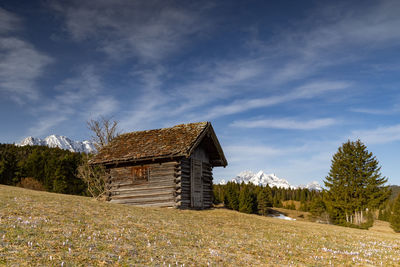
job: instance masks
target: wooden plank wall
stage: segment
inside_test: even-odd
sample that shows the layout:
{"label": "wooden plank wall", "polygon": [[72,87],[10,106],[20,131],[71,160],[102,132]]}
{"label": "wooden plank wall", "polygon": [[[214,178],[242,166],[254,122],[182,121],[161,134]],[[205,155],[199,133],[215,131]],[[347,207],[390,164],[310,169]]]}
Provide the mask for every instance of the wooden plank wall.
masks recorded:
{"label": "wooden plank wall", "polygon": [[[184,208],[192,208],[191,197],[191,173],[190,175],[191,167],[191,163],[190,159],[182,159],[179,164],[177,170],[177,186],[180,190],[176,200],[177,202],[177,207]],[[212,206],[213,193],[212,188],[213,180],[212,171],[212,167],[209,163],[203,162],[202,167],[203,204],[203,208],[211,208]]]}
{"label": "wooden plank wall", "polygon": [[[149,180],[139,180],[135,181],[132,176],[132,166],[122,167],[117,167],[109,169],[109,177],[107,185],[108,198],[110,202],[143,206],[169,207],[186,208],[192,208],[191,201],[191,158],[184,158],[180,160],[162,163],[157,163],[146,165],[150,167],[150,173]],[[212,207],[213,194],[212,189],[213,180],[211,164],[202,161],[202,174],[203,208],[208,208]]]}
{"label": "wooden plank wall", "polygon": [[190,172],[191,170],[190,159],[184,158],[179,163],[177,170],[177,186],[180,190],[177,194],[176,200],[177,206],[177,207],[184,208],[190,208],[191,206],[191,191]]}
{"label": "wooden plank wall", "polygon": [[202,163],[203,165],[202,170],[203,170],[202,174],[203,184],[203,208],[210,208],[212,207],[213,193],[213,186],[212,188],[213,183],[212,166],[208,163],[204,162]]}
{"label": "wooden plank wall", "polygon": [[109,196],[111,202],[116,203],[128,204],[144,206],[172,207],[176,206],[176,193],[179,189],[176,182],[177,171],[179,166],[175,160],[170,162],[149,164],[147,166],[150,166],[149,180],[139,180],[135,181],[132,176],[132,166],[111,168],[110,171],[110,177],[107,184],[107,188]]}

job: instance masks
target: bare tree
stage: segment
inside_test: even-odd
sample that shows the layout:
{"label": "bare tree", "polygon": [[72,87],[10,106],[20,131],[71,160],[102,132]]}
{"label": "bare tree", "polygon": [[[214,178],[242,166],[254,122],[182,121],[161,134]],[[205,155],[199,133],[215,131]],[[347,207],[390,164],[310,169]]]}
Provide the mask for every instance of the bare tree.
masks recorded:
{"label": "bare tree", "polygon": [[106,192],[105,188],[106,178],[107,173],[105,168],[101,165],[97,166],[93,166],[89,164],[90,155],[85,155],[80,166],[78,167],[77,172],[79,178],[84,181],[87,186],[88,191],[90,195],[96,199],[100,199],[104,197]]}
{"label": "bare tree", "polygon": [[[107,172],[104,166],[98,165],[94,166],[89,163],[90,157],[94,155],[86,155],[83,159],[81,164],[78,168],[78,177],[86,183],[89,194],[96,199],[103,199],[106,193],[106,189],[105,185],[107,180]],[[121,133],[119,132],[118,127],[118,122],[109,118],[102,117],[98,120],[91,120],[87,122],[87,126],[93,132],[92,139],[97,150],[98,151],[105,146]]]}
{"label": "bare tree", "polygon": [[86,123],[88,127],[93,133],[92,139],[94,142],[95,146],[98,151],[103,147],[107,145],[109,142],[120,134],[120,132],[118,129],[118,122],[110,118],[106,118],[102,116],[101,116],[99,120],[94,120],[92,119]]}

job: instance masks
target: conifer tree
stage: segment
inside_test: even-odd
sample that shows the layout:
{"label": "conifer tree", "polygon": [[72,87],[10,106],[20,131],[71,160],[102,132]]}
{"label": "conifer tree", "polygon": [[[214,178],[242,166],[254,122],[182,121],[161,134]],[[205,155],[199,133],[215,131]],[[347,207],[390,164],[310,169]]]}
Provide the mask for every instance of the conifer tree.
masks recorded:
{"label": "conifer tree", "polygon": [[227,208],[235,210],[239,210],[239,190],[240,186],[237,184],[233,182],[229,182],[226,184],[226,188],[224,191],[224,204]]}
{"label": "conifer tree", "polygon": [[239,211],[245,213],[253,213],[255,212],[255,208],[256,206],[254,194],[251,191],[249,186],[247,185],[242,185],[242,187],[240,191],[239,200]]}
{"label": "conifer tree", "polygon": [[267,215],[268,213],[268,207],[271,207],[272,205],[272,198],[270,190],[267,190],[270,188],[262,188],[259,192],[257,196],[258,212],[261,215]]}
{"label": "conifer tree", "polygon": [[360,225],[365,222],[365,214],[366,210],[375,210],[388,198],[390,191],[384,185],[388,179],[381,176],[379,162],[360,140],[356,141],[348,141],[341,146],[333,157],[330,171],[324,182],[328,189],[325,201],[333,223],[345,225]]}
{"label": "conifer tree", "polygon": [[390,218],[390,222],[391,226],[395,232],[400,232],[400,194],[399,194],[394,203],[392,211],[392,214]]}

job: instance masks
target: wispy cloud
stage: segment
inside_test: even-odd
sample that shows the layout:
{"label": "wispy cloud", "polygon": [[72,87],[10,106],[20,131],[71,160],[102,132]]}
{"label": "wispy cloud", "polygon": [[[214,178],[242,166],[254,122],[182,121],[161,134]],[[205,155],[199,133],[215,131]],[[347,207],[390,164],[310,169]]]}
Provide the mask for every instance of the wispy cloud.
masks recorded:
{"label": "wispy cloud", "polygon": [[21,25],[21,20],[19,17],[12,13],[0,7],[0,34],[9,33],[7,32],[14,31],[20,29]]}
{"label": "wispy cloud", "polygon": [[227,105],[220,105],[215,107],[211,109],[206,118],[214,118],[226,115],[234,114],[257,108],[267,107],[292,101],[297,100],[303,99],[308,99],[316,97],[321,96],[326,93],[334,91],[342,90],[350,87],[351,84],[348,82],[340,82],[321,81],[317,82],[312,82],[305,85],[299,87],[287,93],[275,96],[268,97],[264,98],[260,98],[241,100],[237,100]]}
{"label": "wispy cloud", "polygon": [[77,41],[83,41],[95,38],[99,45],[98,49],[103,51],[113,58],[137,57],[145,61],[155,61],[160,60],[173,53],[192,39],[211,23],[204,20],[200,21],[201,13],[205,10],[207,5],[183,3],[175,4],[170,1],[118,1],[97,1],[93,2],[69,1],[68,4],[52,3],[52,7],[64,16],[68,33]]}
{"label": "wispy cloud", "polygon": [[330,161],[337,148],[340,144],[340,140],[323,140],[319,141],[311,140],[301,140],[298,145],[290,146],[284,146],[279,145],[273,146],[260,143],[249,143],[245,141],[240,145],[225,145],[224,151],[228,159],[229,165],[229,170],[225,170],[215,169],[216,177],[227,179],[232,178],[240,172],[244,170],[249,170],[256,171],[261,169],[268,172],[274,172],[280,177],[284,177],[294,184],[298,184],[303,183],[299,177],[306,177],[306,181],[316,180],[321,181],[329,171]]}
{"label": "wispy cloud", "polygon": [[358,113],[361,113],[375,115],[388,115],[398,113],[400,112],[400,106],[394,106],[394,107],[386,109],[367,108],[354,108],[350,109],[350,111]]}
{"label": "wispy cloud", "polygon": [[48,134],[60,124],[66,121],[73,121],[80,124],[84,127],[89,119],[96,119],[101,116],[108,116],[113,114],[117,110],[119,103],[112,95],[107,94],[99,74],[93,66],[87,65],[79,69],[79,74],[73,77],[63,80],[60,84],[55,87],[55,94],[42,100],[44,103],[33,108],[32,109],[38,119],[37,123],[29,129],[28,135],[40,136]]}
{"label": "wispy cloud", "polygon": [[368,52],[380,48],[396,47],[400,42],[400,34],[397,30],[400,26],[400,19],[398,15],[400,11],[400,2],[390,0],[388,1],[381,1],[355,9],[354,2],[322,4],[316,8],[309,10],[309,15],[307,19],[298,23],[295,27],[285,28],[280,28],[273,40],[264,40],[253,34],[252,39],[248,41],[249,48],[256,50],[258,54],[270,54],[270,63],[273,67],[271,74],[271,81],[279,84],[290,81],[299,80],[315,75],[327,68],[359,61],[374,55]]}
{"label": "wispy cloud", "polygon": [[27,135],[36,137],[44,135],[42,134],[47,134],[52,131],[55,126],[61,123],[67,121],[68,117],[62,114],[55,114],[53,115],[51,114],[41,118],[35,125],[29,128],[26,134]]}
{"label": "wispy cloud", "polygon": [[322,128],[336,124],[338,122],[334,119],[330,118],[316,119],[312,120],[304,121],[295,120],[290,118],[282,118],[278,119],[270,119],[248,120],[240,120],[234,122],[230,125],[234,127],[247,128],[269,128],[278,129],[299,130],[312,130]]}
{"label": "wispy cloud", "polygon": [[368,144],[382,144],[395,142],[400,141],[400,124],[396,124],[398,125],[385,126],[367,130],[357,130],[352,132],[351,136],[355,139],[359,139]]}
{"label": "wispy cloud", "polygon": [[24,101],[37,99],[39,92],[39,90],[36,84],[37,79],[43,75],[45,67],[53,61],[50,57],[34,48],[31,44],[16,36],[21,26],[21,19],[17,16],[1,8],[0,9],[0,55],[1,59],[0,64],[0,94],[5,98],[10,98],[15,101],[22,104]]}

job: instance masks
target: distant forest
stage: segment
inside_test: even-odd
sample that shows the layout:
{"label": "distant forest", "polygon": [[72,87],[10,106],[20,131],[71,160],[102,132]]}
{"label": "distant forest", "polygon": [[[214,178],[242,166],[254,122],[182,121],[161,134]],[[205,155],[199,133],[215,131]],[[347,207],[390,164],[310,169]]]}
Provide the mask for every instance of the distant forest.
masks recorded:
{"label": "distant forest", "polygon": [[[241,212],[264,215],[268,214],[271,208],[281,208],[304,211],[310,212],[316,219],[323,219],[327,218],[325,213],[327,209],[324,199],[326,198],[326,192],[306,189],[288,189],[265,186],[258,186],[250,184],[229,182],[225,185],[214,184],[214,204],[222,204],[227,208]],[[391,212],[394,202],[400,191],[400,186],[393,185],[388,187],[391,191],[391,195],[387,202],[382,205],[377,214],[380,220],[389,221]]]}
{"label": "distant forest", "polygon": [[59,193],[79,195],[87,195],[87,190],[86,185],[82,180],[77,177],[77,169],[82,161],[82,154],[56,148],[51,148],[44,146],[25,146],[21,147],[10,144],[0,144],[0,184],[19,186],[33,189],[42,190]]}

